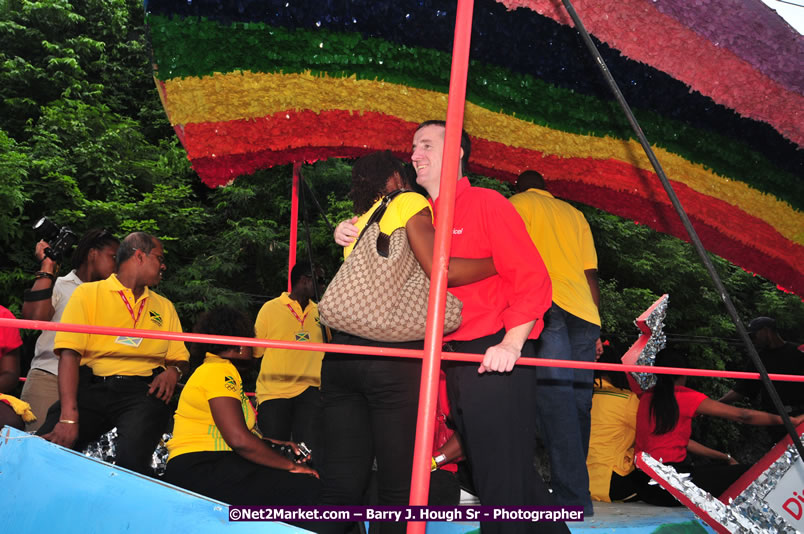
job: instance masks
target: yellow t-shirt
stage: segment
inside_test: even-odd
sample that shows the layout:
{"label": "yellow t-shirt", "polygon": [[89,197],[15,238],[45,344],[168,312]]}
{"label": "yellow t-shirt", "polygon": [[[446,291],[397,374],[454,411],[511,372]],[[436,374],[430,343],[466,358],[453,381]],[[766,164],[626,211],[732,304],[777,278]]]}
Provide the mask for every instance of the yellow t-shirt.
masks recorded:
{"label": "yellow t-shirt", "polygon": [[[286,349],[267,349],[263,347],[254,347],[254,357],[263,356],[260,371],[256,385],[256,391],[258,403],[277,398],[294,398],[310,386],[320,387],[321,364],[324,352]],[[319,321],[317,304],[310,301],[303,311],[298,302],[290,298],[288,293],[284,292],[281,296],[265,303],[259,311],[255,324],[256,337],[262,339],[323,343],[323,336]]]}
{"label": "yellow t-shirt", "polygon": [[255,414],[244,393],[241,376],[235,366],[228,360],[207,352],[204,361],[191,375],[182,391],[174,418],[173,438],[166,443],[170,459],[182,454],[195,452],[228,451],[232,450],[224,440],[212,416],[209,401],[214,398],[229,397],[240,400],[245,421],[248,429],[253,432],[255,424]]}
{"label": "yellow t-shirt", "polygon": [[[68,302],[60,322],[97,326],[121,328],[133,328],[171,332],[182,332],[182,328],[173,304],[167,299],[146,288],[140,298],[135,300],[132,291],[121,284],[114,273],[105,280],[78,285]],[[157,339],[64,332],[58,332],[55,338],[54,349],[57,353],[61,349],[72,349],[81,355],[80,365],[88,365],[96,376],[126,375],[149,376],[154,368],[189,360],[189,354],[183,342]],[[123,300],[123,296],[129,304],[131,312]]]}
{"label": "yellow t-shirt", "polygon": [[[426,198],[419,194],[414,192],[407,192],[399,195],[392,200],[388,206],[380,222],[380,232],[390,235],[393,231],[405,226],[408,220],[423,209],[431,209],[429,202]],[[378,199],[368,211],[360,216],[356,224],[357,228],[362,231],[368,220],[377,208],[382,199]],[[354,242],[348,246],[344,248],[344,258],[348,257],[354,247]]]}
{"label": "yellow t-shirt", "polygon": [[601,322],[598,309],[594,302],[584,270],[597,269],[597,257],[590,228],[582,213],[567,203],[555,198],[547,191],[536,189],[530,189],[525,192],[514,195],[510,200],[525,223],[528,233],[539,252],[546,266],[552,282],[553,292],[553,302],[567,312],[599,326]]}
{"label": "yellow t-shirt", "polygon": [[590,493],[593,500],[610,502],[609,491],[612,472],[625,476],[634,470],[634,446],[636,430],[636,421],[639,399],[633,392],[615,387],[602,378],[600,384],[595,383],[591,413],[591,431],[587,463],[590,485]]}

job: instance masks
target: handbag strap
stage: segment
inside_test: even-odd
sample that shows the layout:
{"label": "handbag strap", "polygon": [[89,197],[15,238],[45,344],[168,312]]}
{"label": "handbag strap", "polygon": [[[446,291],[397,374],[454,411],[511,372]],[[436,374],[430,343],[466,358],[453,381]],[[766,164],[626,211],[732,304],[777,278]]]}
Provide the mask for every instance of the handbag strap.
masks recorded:
{"label": "handbag strap", "polygon": [[372,224],[380,222],[388,206],[392,200],[401,194],[406,192],[410,192],[410,190],[402,189],[398,189],[384,196],[380,204],[371,215],[369,218],[355,243],[354,247],[356,247],[365,232]]}

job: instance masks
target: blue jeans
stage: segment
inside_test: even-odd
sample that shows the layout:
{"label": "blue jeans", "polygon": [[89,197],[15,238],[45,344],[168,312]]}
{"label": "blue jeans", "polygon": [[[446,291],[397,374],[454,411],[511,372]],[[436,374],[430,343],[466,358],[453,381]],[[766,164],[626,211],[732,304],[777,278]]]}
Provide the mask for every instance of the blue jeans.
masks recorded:
{"label": "blue jeans", "polygon": [[[536,401],[541,429],[541,436],[549,454],[551,466],[551,485],[559,505],[584,505],[585,514],[589,515],[593,513],[586,460],[589,444],[594,372],[590,370],[550,367],[537,367]],[[595,343],[601,334],[599,326],[581,319],[553,304],[545,317],[545,328],[537,342],[539,358],[581,361],[595,361]]]}

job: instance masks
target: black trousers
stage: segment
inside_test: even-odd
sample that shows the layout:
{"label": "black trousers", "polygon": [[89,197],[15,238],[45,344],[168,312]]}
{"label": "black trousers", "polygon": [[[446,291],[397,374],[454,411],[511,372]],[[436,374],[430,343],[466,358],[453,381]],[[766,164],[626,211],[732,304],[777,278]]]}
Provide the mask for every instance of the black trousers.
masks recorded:
{"label": "black trousers", "polygon": [[[324,462],[321,467],[322,485],[322,503],[333,505],[356,505],[365,503],[375,457],[377,468],[377,499],[379,505],[408,505],[417,416],[421,361],[417,359],[389,358],[326,354],[322,364],[322,381],[321,385],[324,419]],[[392,346],[402,348],[422,348],[422,342],[390,344],[371,341],[339,332],[332,342],[356,345]],[[378,522],[371,525],[371,532],[392,533],[405,533],[406,523]],[[320,525],[328,532],[344,532],[350,524],[329,523]]]}
{"label": "black trousers", "polygon": [[[152,475],[151,461],[155,448],[167,428],[173,408],[164,402],[148,394],[149,385],[154,377],[130,377],[104,380],[93,376],[89,367],[80,367],[79,372],[79,381],[77,398],[79,415],[79,436],[72,449],[80,451],[116,426],[118,435],[115,459],[116,465],[147,475]],[[56,402],[49,410],[45,421],[36,434],[43,435],[52,431],[59,419],[61,409],[60,402]]]}
{"label": "black trousers", "polygon": [[[536,384],[536,372],[532,367],[516,366],[511,373],[478,373],[478,363],[450,362],[446,369],[447,383],[451,414],[461,437],[463,448],[471,468],[474,485],[482,506],[556,506],[546,485],[534,467],[537,413],[534,392]],[[540,532],[570,532],[564,523],[533,522],[482,522],[481,527],[482,534]],[[449,342],[453,351],[480,354],[503,339],[504,331],[474,340]],[[522,356],[535,356],[535,349],[530,343],[526,343]]]}
{"label": "black trousers", "polygon": [[297,474],[256,464],[231,451],[187,453],[174,457],[167,464],[163,480],[180,487],[232,505],[254,505],[301,506],[317,504],[320,490],[319,480],[312,476],[304,474]]}
{"label": "black trousers", "polygon": [[319,388],[311,386],[295,397],[272,399],[259,403],[257,421],[260,431],[264,437],[287,441],[303,442],[311,449],[313,461],[317,463],[317,459],[323,456],[319,435],[322,427],[322,411],[321,396]]}

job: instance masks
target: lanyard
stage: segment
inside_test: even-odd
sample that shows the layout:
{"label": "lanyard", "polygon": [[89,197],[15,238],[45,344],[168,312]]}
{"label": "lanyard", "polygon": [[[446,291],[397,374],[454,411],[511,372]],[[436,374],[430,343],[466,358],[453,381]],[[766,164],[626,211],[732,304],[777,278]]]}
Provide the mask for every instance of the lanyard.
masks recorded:
{"label": "lanyard", "polygon": [[287,307],[293,315],[300,323],[300,327],[303,328],[304,326],[304,321],[309,313],[305,314],[300,318],[298,314],[296,313],[291,304],[286,304]]}
{"label": "lanyard", "polygon": [[133,320],[135,329],[138,321],[142,313],[144,306],[146,302],[147,298],[143,299],[141,303],[138,311],[136,316],[124,293],[121,289],[118,293],[123,301],[131,316]]}

